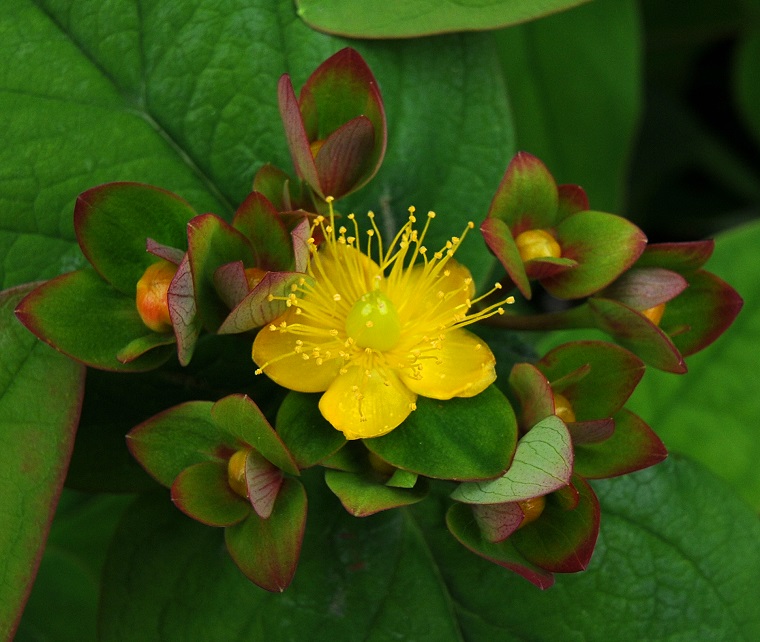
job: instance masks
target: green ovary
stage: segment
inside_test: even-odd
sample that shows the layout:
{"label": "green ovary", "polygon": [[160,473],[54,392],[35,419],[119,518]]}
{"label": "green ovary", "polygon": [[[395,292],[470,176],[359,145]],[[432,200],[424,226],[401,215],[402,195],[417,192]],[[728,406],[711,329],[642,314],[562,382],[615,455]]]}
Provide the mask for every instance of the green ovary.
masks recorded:
{"label": "green ovary", "polygon": [[358,347],[381,351],[390,350],[397,344],[401,334],[401,323],[395,307],[388,297],[379,290],[374,290],[363,295],[354,305],[346,318],[346,332],[355,342]]}

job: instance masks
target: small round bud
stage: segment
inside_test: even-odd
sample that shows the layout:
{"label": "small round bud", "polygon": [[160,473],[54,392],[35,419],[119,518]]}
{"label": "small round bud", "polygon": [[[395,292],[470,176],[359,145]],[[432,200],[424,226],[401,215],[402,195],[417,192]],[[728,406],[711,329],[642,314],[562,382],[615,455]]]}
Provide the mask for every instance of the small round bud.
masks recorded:
{"label": "small round bud", "polygon": [[567,423],[576,421],[576,416],[570,400],[565,397],[565,396],[558,393],[554,393],[555,415],[559,417],[563,421]]}
{"label": "small round bud", "polygon": [[177,266],[165,260],[161,260],[148,267],[138,282],[136,288],[136,304],[137,310],[142,320],[148,328],[159,333],[171,331],[172,325],[169,310],[167,295],[170,284],[176,273]]}
{"label": "small round bud", "polygon": [[544,510],[546,502],[545,495],[518,502],[518,504],[523,513],[524,517],[518,528],[522,528],[538,519]]}
{"label": "small round bud", "polygon": [[250,292],[259,284],[266,274],[266,271],[255,267],[250,268],[246,268],[244,271],[248,286]]}
{"label": "small round bud", "polygon": [[235,452],[228,461],[228,483],[231,489],[244,498],[249,498],[245,472],[247,456],[251,449],[245,449]]}
{"label": "small round bud", "polygon": [[549,231],[541,229],[535,230],[528,230],[520,234],[514,239],[523,262],[526,262],[533,259],[546,258],[558,258],[562,256],[561,248],[554,237]]}
{"label": "small round bud", "polygon": [[665,302],[660,304],[652,307],[641,311],[641,314],[651,321],[655,326],[659,326],[660,323],[665,311],[666,306]]}

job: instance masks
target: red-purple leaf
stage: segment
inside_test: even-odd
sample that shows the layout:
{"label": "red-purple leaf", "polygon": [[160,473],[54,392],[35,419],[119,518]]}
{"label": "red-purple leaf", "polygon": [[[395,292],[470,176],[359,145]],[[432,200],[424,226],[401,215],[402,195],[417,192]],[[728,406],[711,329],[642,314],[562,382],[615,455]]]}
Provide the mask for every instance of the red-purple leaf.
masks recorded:
{"label": "red-purple leaf", "polygon": [[473,517],[472,507],[462,504],[456,504],[451,506],[446,515],[447,526],[456,539],[467,548],[478,555],[492,562],[510,570],[520,575],[541,589],[550,588],[554,583],[554,577],[551,573],[531,563],[514,547],[510,538],[499,543],[492,543],[485,538],[480,530],[476,521]]}
{"label": "red-purple leaf", "polygon": [[640,313],[619,302],[595,297],[588,300],[588,304],[598,328],[610,335],[623,346],[637,355],[646,363],[662,370],[679,374],[685,373],[687,369],[683,357],[666,333]]}
{"label": "red-purple leaf", "polygon": [[280,114],[283,122],[287,142],[297,175],[302,179],[315,191],[322,196],[319,179],[310,146],[310,142],[307,136],[299,104],[289,76],[285,74],[280,79],[278,85],[278,98]]}
{"label": "red-purple leaf", "polygon": [[510,162],[489,208],[488,217],[498,219],[506,223],[514,237],[527,230],[533,230],[551,228],[556,224],[558,212],[558,192],[556,182],[542,161],[530,154],[522,151],[516,154]]}
{"label": "red-purple leaf", "polygon": [[549,278],[560,274],[577,266],[577,261],[567,258],[560,258],[546,257],[542,258],[532,259],[524,263],[524,268],[529,279],[532,280],[540,280]]}
{"label": "red-purple leaf", "polygon": [[514,366],[509,377],[509,383],[512,390],[517,399],[519,406],[517,413],[520,430],[525,433],[533,426],[545,418],[554,414],[554,406],[552,389],[547,379],[534,365],[526,363],[519,363]]}
{"label": "red-purple leaf", "polygon": [[584,444],[592,444],[603,441],[612,436],[615,431],[615,421],[611,417],[602,419],[578,422],[568,422],[567,426],[577,453],[577,446]]}
{"label": "red-purple leaf", "polygon": [[232,309],[238,305],[249,293],[248,280],[245,272],[245,268],[242,261],[236,261],[220,266],[214,273],[213,280],[217,293],[227,306]]}
{"label": "red-purple leaf", "polygon": [[280,299],[270,299],[270,297],[284,297],[291,293],[291,286],[297,283],[301,278],[307,278],[304,274],[295,272],[268,272],[251,292],[231,311],[218,330],[218,334],[231,334],[245,332],[261,326],[275,319],[285,311],[286,305],[284,301]]}
{"label": "red-purple leaf", "polygon": [[606,478],[625,474],[657,464],[666,458],[667,452],[663,443],[645,422],[636,415],[624,408],[614,416],[615,430],[611,437],[599,443],[576,444],[575,453],[575,472],[586,478]]}
{"label": "red-purple leaf", "polygon": [[170,284],[167,294],[169,313],[176,339],[178,359],[181,365],[186,365],[190,362],[196,343],[201,331],[201,321],[197,314],[196,299],[189,258],[186,254]]}
{"label": "red-purple leaf", "polygon": [[599,530],[600,513],[598,501],[594,492],[582,477],[575,475],[572,482],[580,494],[580,500],[574,509],[568,510],[552,495],[548,496],[544,511],[538,519],[519,530],[510,538],[517,550],[532,563],[551,572],[577,572],[586,569],[592,556]]}
{"label": "red-purple leaf", "polygon": [[703,266],[712,255],[714,248],[714,240],[649,244],[637,263],[637,267],[659,267],[676,271],[688,271],[695,270]]}
{"label": "red-purple leaf", "polygon": [[683,292],[688,286],[687,280],[676,272],[658,267],[642,268],[636,266],[625,273],[602,292],[602,297],[619,301],[632,308],[641,311],[654,307],[671,300]]}
{"label": "red-purple leaf", "polygon": [[232,223],[233,227],[239,231],[250,241],[255,257],[255,266],[266,271],[275,271],[291,269],[293,262],[292,245],[285,226],[273,204],[262,194],[254,191],[245,199],[236,212]]}
{"label": "red-purple leaf", "polygon": [[482,505],[472,505],[472,512],[484,538],[491,543],[498,543],[504,541],[517,530],[524,519],[524,513],[516,501],[502,504]]}
{"label": "red-purple leaf", "polygon": [[589,200],[583,188],[577,185],[571,184],[563,184],[558,186],[558,211],[557,222],[561,221],[571,215],[581,211],[585,211],[589,209]]}
{"label": "red-purple leaf", "polygon": [[182,250],[159,243],[151,238],[146,238],[146,250],[147,252],[172,263],[175,265],[179,265],[186,253]]}
{"label": "red-purple leaf", "polygon": [[263,519],[268,519],[272,512],[277,497],[284,479],[282,471],[254,450],[250,450],[246,456],[245,471],[245,478],[250,502],[257,515]]}
{"label": "red-purple leaf", "polygon": [[295,272],[305,272],[308,265],[310,253],[308,240],[311,236],[311,226],[308,218],[304,217],[291,231],[291,236],[294,258],[294,268]]}
{"label": "red-purple leaf", "polygon": [[325,196],[332,196],[337,199],[357,189],[367,182],[365,177],[372,168],[368,165],[375,140],[374,126],[366,116],[357,116],[340,127],[329,135],[315,157],[315,161],[322,191]]}
{"label": "red-purple leaf", "polygon": [[531,299],[531,288],[524,264],[507,223],[499,218],[486,218],[479,228],[487,245],[496,258],[500,261],[510,278],[525,298]]}

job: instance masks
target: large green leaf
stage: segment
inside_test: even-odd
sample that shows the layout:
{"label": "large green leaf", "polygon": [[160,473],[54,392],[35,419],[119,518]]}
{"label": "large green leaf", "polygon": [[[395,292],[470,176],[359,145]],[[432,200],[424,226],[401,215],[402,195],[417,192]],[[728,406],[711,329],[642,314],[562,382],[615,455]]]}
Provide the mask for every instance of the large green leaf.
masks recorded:
{"label": "large green leaf", "polygon": [[723,235],[716,240],[715,253],[706,267],[734,286],[745,301],[745,306],[732,327],[717,341],[702,352],[687,358],[688,373],[680,377],[653,371],[646,374],[632,398],[630,405],[662,438],[668,448],[686,453],[699,460],[731,483],[756,509],[760,509],[760,477],[757,473],[757,462],[760,457],[760,438],[755,423],[760,413],[760,372],[756,366],[760,355],[760,293],[752,265],[756,263],[756,249],[760,240],[760,225],[754,224]]}
{"label": "large green leaf", "polygon": [[402,38],[451,32],[493,29],[527,21],[581,4],[587,0],[481,0],[391,0],[380,3],[370,0],[296,0],[299,16],[314,28],[322,31],[360,38]]}
{"label": "large green leaf", "polygon": [[0,639],[11,639],[33,582],[61,488],[70,456],[80,410],[84,379],[84,368],[56,352],[27,332],[15,318],[13,312],[17,303],[31,288],[23,286],[0,293],[0,436],[0,560]]}
{"label": "large green leaf", "polygon": [[581,184],[587,191],[592,208],[614,212],[620,212],[629,156],[640,109],[641,39],[637,3],[632,1],[596,0],[574,10],[500,32],[498,38],[505,79],[513,102],[518,147],[536,155],[544,161],[559,183]]}
{"label": "large green leaf", "polygon": [[[135,0],[118,0],[104,5],[98,0],[19,0],[0,8],[0,55],[6,71],[0,80],[0,127],[4,134],[0,158],[0,276],[0,285],[10,285],[74,270],[84,263],[73,232],[73,205],[77,194],[99,183],[130,180],[153,184],[182,196],[199,212],[210,211],[228,218],[249,192],[254,170],[268,161],[289,169],[290,163],[276,102],[277,78],[287,70],[298,88],[323,60],[346,44],[342,40],[313,32],[297,18],[292,0],[253,4],[246,0],[231,0],[222,6],[212,0],[142,6]],[[390,233],[404,218],[409,204],[441,213],[431,238],[437,245],[464,228],[467,218],[483,215],[512,149],[510,114],[503,85],[496,81],[498,64],[487,35],[469,34],[400,43],[356,43],[356,48],[366,57],[384,94],[389,123],[389,146],[384,167],[370,185],[351,198],[357,210],[377,209],[391,215],[381,228]],[[474,234],[458,254],[481,280],[492,263]]]}
{"label": "large green leaf", "polygon": [[97,611],[100,592],[100,577],[108,546],[121,515],[133,498],[128,495],[102,495],[82,494],[64,490],[57,508],[45,551],[41,561],[36,580],[15,637],[16,642],[96,642]]}
{"label": "large green leaf", "polygon": [[438,498],[432,496],[411,509],[389,511],[363,519],[351,518],[321,484],[320,474],[307,475],[310,508],[303,551],[294,582],[283,595],[269,595],[253,587],[231,563],[221,545],[221,531],[190,522],[163,497],[146,497],[130,509],[119,529],[105,571],[105,588],[100,612],[101,640],[137,641],[199,639],[266,639],[275,642],[302,638],[305,630],[314,642],[399,639],[442,642],[469,640],[559,640],[572,631],[588,642],[652,640],[754,640],[760,636],[760,618],[755,603],[760,554],[756,546],[760,533],[757,517],[727,487],[702,468],[678,458],[637,474],[594,484],[602,503],[601,534],[589,568],[584,574],[558,575],[555,586],[543,593],[520,578],[471,554],[446,532]]}

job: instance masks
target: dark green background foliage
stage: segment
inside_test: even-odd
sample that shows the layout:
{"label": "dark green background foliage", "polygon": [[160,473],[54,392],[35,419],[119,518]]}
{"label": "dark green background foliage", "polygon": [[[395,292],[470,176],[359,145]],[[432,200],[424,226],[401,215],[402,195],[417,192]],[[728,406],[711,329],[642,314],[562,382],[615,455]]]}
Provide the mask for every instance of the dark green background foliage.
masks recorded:
{"label": "dark green background foliage", "polygon": [[[294,640],[432,640],[760,640],[756,595],[760,581],[760,507],[757,356],[760,339],[757,255],[760,227],[753,223],[760,201],[760,2],[690,2],[688,13],[672,2],[599,0],[508,29],[397,40],[353,40],[316,33],[299,18],[292,0],[187,0],[179,3],[129,0],[13,0],[0,5],[0,286],[7,289],[83,267],[72,224],[73,199],[86,188],[113,180],[143,181],[178,193],[198,211],[229,217],[250,190],[253,174],[266,161],[290,168],[276,101],[276,79],[287,71],[297,88],[328,55],[350,44],[365,57],[380,83],[388,116],[389,144],[385,163],[374,181],[347,200],[346,209],[377,211],[388,229],[395,227],[410,205],[438,211],[434,237],[440,242],[483,216],[509,159],[518,148],[540,156],[559,181],[586,186],[593,208],[627,215],[655,240],[698,239],[744,223],[719,238],[711,269],[738,288],[746,307],[729,333],[690,361],[686,377],[648,371],[632,403],[676,454],[654,469],[594,484],[602,505],[601,535],[590,568],[583,574],[562,577],[546,593],[465,551],[445,530],[440,504],[449,487],[434,485],[431,497],[419,505],[361,519],[348,517],[316,471],[305,475],[310,504],[304,551],[294,583],[282,596],[266,593],[245,580],[224,551],[221,531],[187,520],[129,457],[122,438],[129,428],[171,404],[245,391],[273,422],[282,393],[253,374],[249,340],[232,337],[201,342],[190,366],[137,375],[88,372],[82,418],[69,468],[82,370],[22,330],[11,313],[26,286],[3,293],[0,307],[0,639],[11,635],[29,589],[51,512],[66,470],[69,476],[16,640]],[[494,0],[470,4],[505,16],[536,15],[577,3]],[[474,233],[460,255],[483,285],[495,265]],[[301,10],[339,11],[340,0],[302,1]],[[362,6],[378,6],[371,0],[354,0],[356,35],[363,35]],[[430,31],[445,29],[453,3],[442,5]],[[391,34],[418,26],[387,20]],[[425,16],[429,1],[403,2]],[[489,22],[458,26],[503,27]]]}

